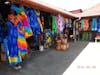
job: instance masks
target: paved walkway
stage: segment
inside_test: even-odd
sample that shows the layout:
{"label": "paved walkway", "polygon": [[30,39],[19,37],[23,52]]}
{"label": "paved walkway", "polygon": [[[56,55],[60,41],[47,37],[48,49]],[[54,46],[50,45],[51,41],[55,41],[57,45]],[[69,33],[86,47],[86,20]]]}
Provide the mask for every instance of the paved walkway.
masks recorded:
{"label": "paved walkway", "polygon": [[73,61],[85,47],[88,43],[89,42],[77,42],[75,43],[71,42],[70,44],[70,48],[66,51],[57,51],[53,49],[49,50],[47,50],[43,52],[40,53],[40,52],[31,53],[29,57],[24,61],[22,65],[23,67],[22,69],[17,71],[15,70],[7,64],[0,64],[0,75],[62,75],[64,72],[69,66]]}
{"label": "paved walkway", "polygon": [[90,42],[87,46],[86,48],[85,46],[85,48],[73,62],[64,73],[63,75],[100,75],[100,43]]}

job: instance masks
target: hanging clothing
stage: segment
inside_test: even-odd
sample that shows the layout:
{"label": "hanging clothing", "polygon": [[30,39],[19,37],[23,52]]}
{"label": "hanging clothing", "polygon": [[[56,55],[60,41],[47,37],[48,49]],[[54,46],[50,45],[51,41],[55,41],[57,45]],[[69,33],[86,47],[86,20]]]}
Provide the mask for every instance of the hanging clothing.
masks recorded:
{"label": "hanging clothing", "polygon": [[98,17],[97,20],[97,31],[100,32],[100,17]]}
{"label": "hanging clothing", "polygon": [[63,25],[66,26],[67,25],[66,20],[66,18],[64,18],[64,20]]}
{"label": "hanging clothing", "polygon": [[40,17],[38,17],[38,21],[40,25],[41,31],[42,33],[43,31],[43,27]]}
{"label": "hanging clothing", "polygon": [[57,33],[58,27],[56,21],[56,17],[54,16],[52,16],[52,34],[55,35],[53,34]]}
{"label": "hanging clothing", "polygon": [[22,56],[20,57],[25,57],[25,54],[26,56],[28,52],[27,48],[27,44],[24,33],[24,28],[23,26],[21,30],[21,23],[19,21],[18,26],[18,37],[17,41],[18,49],[18,55]]}
{"label": "hanging clothing", "polygon": [[[43,29],[44,29],[44,17],[42,11],[40,14],[40,18]],[[51,16],[51,18],[52,18],[52,17]],[[52,23],[52,22],[51,21],[51,23]]]}
{"label": "hanging clothing", "polygon": [[3,41],[7,34],[6,31],[7,31],[5,26],[2,21],[3,21],[1,14],[0,17],[0,43],[3,43]]}
{"label": "hanging clothing", "polygon": [[79,23],[77,21],[75,24],[75,28],[78,29],[79,27]]}
{"label": "hanging clothing", "polygon": [[66,20],[66,27],[69,27],[69,21],[67,17]]}
{"label": "hanging clothing", "polygon": [[71,29],[73,25],[72,24],[72,20],[71,19],[67,20],[69,21],[69,26]]}
{"label": "hanging clothing", "polygon": [[22,14],[20,16],[22,17],[21,22],[24,27],[25,34],[25,38],[28,38],[32,36],[33,34],[30,26],[28,20],[27,15],[25,13],[24,7],[17,8],[19,7],[15,6],[11,6],[11,9],[17,12],[17,14]]}
{"label": "hanging clothing", "polygon": [[75,24],[75,34],[78,35],[79,35],[79,23],[77,21]]}
{"label": "hanging clothing", "polygon": [[88,40],[88,36],[89,36],[87,32],[82,32],[82,39],[81,37],[82,41],[84,41]]}
{"label": "hanging clothing", "polygon": [[41,29],[40,25],[38,21],[38,17],[35,11],[36,10],[31,9],[27,10],[28,13],[27,14],[29,21],[29,23],[32,29],[32,31],[34,35],[35,43],[37,43],[38,45],[39,41],[39,35],[41,31]]}
{"label": "hanging clothing", "polygon": [[66,17],[65,19],[64,17],[64,21],[63,25],[64,27],[63,32],[64,34],[67,27]]}
{"label": "hanging clothing", "polygon": [[38,17],[35,11],[36,10],[30,9],[28,10],[27,9],[27,13],[28,11],[30,12],[28,13],[27,14],[27,15],[29,19],[29,23],[31,27],[34,34],[34,35],[38,35],[40,32],[40,28],[41,30],[40,25],[38,21]]}
{"label": "hanging clothing", "polygon": [[97,31],[97,18],[92,18],[92,22],[91,29],[93,31]]}
{"label": "hanging clothing", "polygon": [[8,36],[6,41],[5,42],[7,55],[8,55],[9,62],[11,65],[15,65],[19,64],[22,60],[21,61],[21,56],[18,55],[18,51],[19,52],[17,43],[18,35],[17,26],[15,26],[9,21],[6,22],[6,23],[8,27]]}
{"label": "hanging clothing", "polygon": [[84,19],[82,19],[81,22],[81,28],[83,31],[84,27]]}
{"label": "hanging clothing", "polygon": [[63,31],[63,27],[64,29],[63,23],[64,21],[62,16],[61,15],[57,15],[56,17],[56,21],[58,26],[58,33],[64,32]]}
{"label": "hanging clothing", "polygon": [[87,18],[85,19],[84,20],[84,31],[90,30],[89,29],[89,19]]}

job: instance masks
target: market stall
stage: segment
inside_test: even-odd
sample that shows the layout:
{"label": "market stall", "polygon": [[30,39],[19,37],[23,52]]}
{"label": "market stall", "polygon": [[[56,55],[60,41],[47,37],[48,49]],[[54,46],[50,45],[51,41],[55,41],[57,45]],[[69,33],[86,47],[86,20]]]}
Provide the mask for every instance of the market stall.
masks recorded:
{"label": "market stall", "polygon": [[81,24],[80,31],[82,33],[81,36],[81,40],[85,40],[83,41],[87,40],[90,41],[94,41],[96,37],[98,40],[99,38],[100,34],[99,36],[100,30],[99,32],[100,28],[100,24],[99,26],[100,22],[99,20],[100,18],[100,12],[99,14],[100,10],[99,11],[100,7],[100,4],[95,5],[94,7],[84,10],[82,13],[76,14],[78,18],[79,17],[82,19],[78,22]]}
{"label": "market stall", "polygon": [[[43,47],[44,48],[48,49],[49,48],[55,44],[56,44],[54,48],[55,48],[58,50],[67,50],[67,49],[69,46],[68,41],[67,43],[68,37],[67,32],[69,31],[65,30],[69,27],[72,27],[72,23],[71,19],[74,18],[75,18],[75,16],[68,12],[61,9],[56,8],[49,5],[40,1],[33,0],[23,1],[10,0],[6,1],[2,1],[0,5],[0,25],[0,32],[1,30],[0,37],[0,42],[1,48],[0,46],[1,52],[0,50],[1,57],[2,59],[6,59],[1,61],[6,61],[8,60],[10,65],[12,65],[17,66],[14,68],[18,69],[19,68],[19,64],[27,57],[30,52],[31,45],[33,48],[31,49],[43,51]],[[4,9],[6,12],[1,11]],[[61,41],[58,43],[59,39]],[[4,6],[3,8],[1,7]],[[3,28],[4,26],[4,30]],[[7,12],[9,13],[6,13]]]}

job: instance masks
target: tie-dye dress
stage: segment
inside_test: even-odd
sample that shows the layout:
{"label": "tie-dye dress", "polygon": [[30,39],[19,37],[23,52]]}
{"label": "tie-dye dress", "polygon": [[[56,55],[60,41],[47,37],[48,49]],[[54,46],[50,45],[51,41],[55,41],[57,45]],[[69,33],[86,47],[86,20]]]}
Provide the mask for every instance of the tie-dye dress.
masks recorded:
{"label": "tie-dye dress", "polygon": [[21,61],[21,56],[19,56],[18,52],[18,50],[19,52],[17,43],[18,35],[17,26],[15,26],[9,21],[6,22],[6,23],[8,27],[8,36],[6,41],[4,41],[6,49],[7,59],[8,57],[9,62],[11,65],[15,65],[19,64],[22,60]]}
{"label": "tie-dye dress", "polygon": [[20,22],[19,22],[17,26],[15,26],[9,21],[6,22],[6,23],[8,27],[8,35],[7,40],[4,41],[6,49],[7,58],[8,58],[10,64],[12,65],[16,65],[20,63],[21,62],[22,62],[23,57],[25,57],[26,56],[28,52],[27,48],[27,44],[24,33],[24,29],[22,28],[21,30],[21,26],[22,26]]}

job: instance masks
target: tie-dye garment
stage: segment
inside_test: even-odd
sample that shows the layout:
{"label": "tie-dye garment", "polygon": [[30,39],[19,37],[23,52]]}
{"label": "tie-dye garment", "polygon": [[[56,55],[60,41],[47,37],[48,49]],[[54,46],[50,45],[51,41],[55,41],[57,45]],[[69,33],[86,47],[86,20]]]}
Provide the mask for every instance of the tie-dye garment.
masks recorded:
{"label": "tie-dye garment", "polygon": [[[18,49],[19,50],[18,53],[21,57],[25,57],[26,54],[28,53],[28,50],[27,50],[27,42],[26,42],[25,35],[24,35],[24,29],[23,26],[21,26],[21,23],[18,23],[18,39],[17,39]],[[22,28],[21,27],[22,27]]]}
{"label": "tie-dye garment", "polygon": [[34,35],[38,36],[38,34],[39,34],[41,29],[40,25],[38,21],[38,17],[35,11],[36,10],[30,9],[28,14],[27,14],[29,19],[29,23],[31,27],[34,34]]}
{"label": "tie-dye garment", "polygon": [[18,35],[17,26],[15,26],[9,21],[6,22],[6,23],[8,27],[8,35],[7,40],[4,41],[6,51],[7,57],[9,61],[10,64],[12,65],[16,65],[20,63],[21,61],[22,63],[21,56],[19,56],[18,52],[19,52],[17,43]]}
{"label": "tie-dye garment", "polygon": [[26,15],[23,7],[18,8],[17,6],[11,6],[11,9],[15,11],[19,14],[22,14],[20,15],[24,18],[21,20],[23,27],[24,25],[25,37],[26,38],[28,38],[33,35],[31,28],[28,21],[27,15]]}
{"label": "tie-dye garment", "polygon": [[62,16],[61,15],[57,15],[59,16],[56,16],[56,20],[58,27],[58,33],[64,32],[63,31],[63,27],[64,29],[63,23],[64,21]]}

